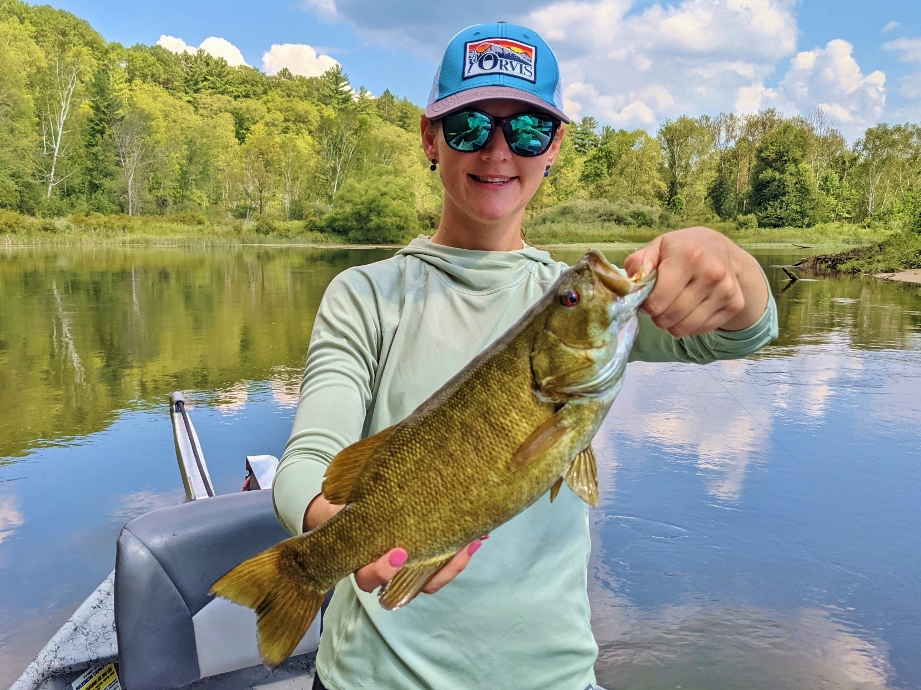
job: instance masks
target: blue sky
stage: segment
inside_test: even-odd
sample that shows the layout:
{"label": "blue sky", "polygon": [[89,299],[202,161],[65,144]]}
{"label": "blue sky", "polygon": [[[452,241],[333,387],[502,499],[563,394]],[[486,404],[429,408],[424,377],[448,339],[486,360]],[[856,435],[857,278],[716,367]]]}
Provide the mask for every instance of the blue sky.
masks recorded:
{"label": "blue sky", "polygon": [[793,114],[821,106],[851,139],[876,121],[921,121],[921,3],[917,0],[676,0],[656,3],[642,0],[504,0],[503,15],[496,15],[494,0],[469,0],[464,3],[435,3],[424,0],[263,0],[259,3],[240,0],[161,0],[155,3],[102,0],[53,0],[52,4],[88,20],[108,40],[126,44],[158,42],[162,36],[173,36],[195,49],[210,37],[221,38],[237,47],[248,64],[277,70],[287,60],[309,71],[310,49],[280,51],[270,64],[262,59],[274,44],[305,45],[340,62],[355,86],[364,85],[377,95],[386,88],[423,105],[442,49],[451,34],[470,23],[503,19],[524,23],[541,32],[560,58],[566,89],[564,93],[571,116],[592,115],[607,125],[653,128],[666,117],[727,111],[744,112],[772,106]]}

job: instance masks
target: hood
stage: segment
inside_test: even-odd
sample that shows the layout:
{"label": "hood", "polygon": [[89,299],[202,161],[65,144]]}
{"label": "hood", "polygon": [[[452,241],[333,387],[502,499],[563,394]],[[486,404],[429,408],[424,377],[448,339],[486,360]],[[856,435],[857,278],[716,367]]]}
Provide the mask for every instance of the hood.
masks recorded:
{"label": "hood", "polygon": [[557,266],[558,262],[551,258],[548,252],[526,245],[522,250],[508,251],[488,251],[463,249],[437,244],[424,235],[420,235],[396,254],[412,256],[430,265],[450,277],[451,281],[459,287],[473,291],[490,290],[519,280],[523,273],[536,271],[546,266]]}

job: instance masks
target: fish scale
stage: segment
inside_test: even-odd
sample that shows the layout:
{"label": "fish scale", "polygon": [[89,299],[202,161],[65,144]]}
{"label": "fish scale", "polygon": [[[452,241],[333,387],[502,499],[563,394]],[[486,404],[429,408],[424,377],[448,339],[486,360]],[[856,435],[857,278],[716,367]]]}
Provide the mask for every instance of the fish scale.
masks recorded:
{"label": "fish scale", "polygon": [[551,501],[564,475],[568,486],[592,506],[598,501],[597,470],[590,443],[618,392],[635,333],[637,309],[654,285],[655,275],[630,280],[593,250],[566,272],[521,319],[399,424],[344,449],[330,462],[322,489],[328,501],[346,506],[326,522],[303,535],[289,539],[236,567],[216,582],[211,592],[256,610],[259,649],[265,663],[274,667],[290,655],[317,613],[325,595],[338,581],[399,546],[410,556],[393,580],[378,593],[384,609],[408,604],[460,549],[514,517],[553,488]]}

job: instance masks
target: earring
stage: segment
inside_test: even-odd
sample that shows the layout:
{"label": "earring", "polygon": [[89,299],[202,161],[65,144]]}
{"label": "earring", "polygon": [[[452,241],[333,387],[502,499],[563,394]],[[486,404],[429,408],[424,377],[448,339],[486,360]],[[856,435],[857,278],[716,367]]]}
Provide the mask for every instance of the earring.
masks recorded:
{"label": "earring", "polygon": [[545,168],[544,174],[542,175],[546,178],[547,177],[549,177],[549,171],[551,166],[548,164]]}
{"label": "earring", "polygon": [[430,171],[435,171],[437,168],[437,159],[433,158],[431,160]]}

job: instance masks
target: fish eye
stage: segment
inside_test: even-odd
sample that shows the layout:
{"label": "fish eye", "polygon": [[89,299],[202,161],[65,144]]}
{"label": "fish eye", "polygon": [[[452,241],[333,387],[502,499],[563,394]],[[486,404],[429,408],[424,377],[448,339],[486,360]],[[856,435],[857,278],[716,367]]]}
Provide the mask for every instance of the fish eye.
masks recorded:
{"label": "fish eye", "polygon": [[573,289],[568,289],[560,294],[559,300],[562,305],[569,308],[576,306],[580,300],[580,293]]}

